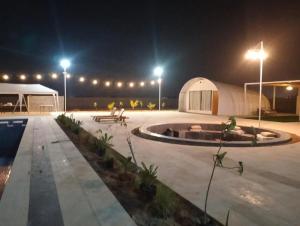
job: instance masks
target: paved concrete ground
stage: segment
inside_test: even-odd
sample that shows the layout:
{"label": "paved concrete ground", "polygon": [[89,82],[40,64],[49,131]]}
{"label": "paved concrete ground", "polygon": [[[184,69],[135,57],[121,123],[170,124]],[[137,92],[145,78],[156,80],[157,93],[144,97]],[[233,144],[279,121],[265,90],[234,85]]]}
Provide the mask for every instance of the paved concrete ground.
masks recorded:
{"label": "paved concrete ground", "polygon": [[[292,226],[300,225],[300,143],[295,143],[278,146],[237,148],[227,147],[222,150],[227,151],[226,164],[233,165],[242,160],[245,166],[244,173],[241,177],[237,172],[218,168],[215,174],[209,199],[208,213],[224,223],[227,211],[231,209],[230,226],[251,226],[260,225],[269,226],[282,225]],[[134,148],[138,162],[144,161],[148,164],[153,163],[159,167],[159,179],[184,197],[203,209],[205,193],[212,167],[212,155],[217,151],[217,147],[201,147],[171,144],[148,140],[131,135]],[[114,137],[113,141],[115,149],[126,156],[130,155],[126,139],[132,129],[146,124],[172,122],[199,122],[216,123],[226,121],[227,117],[208,116],[196,114],[181,113],[173,111],[151,112],[125,112],[129,117],[127,130],[118,124],[110,122],[97,123],[91,120],[90,116],[96,114],[89,112],[75,112],[74,116],[78,119],[83,120],[83,127],[93,133],[100,128],[105,131],[111,133]],[[282,130],[300,135],[300,123],[285,123],[263,122],[262,127]],[[238,124],[257,126],[257,121],[242,119],[238,119]]]}
{"label": "paved concrete ground", "polygon": [[36,117],[29,117],[16,157],[14,161],[9,179],[6,185],[0,204],[0,226],[39,226],[43,225],[60,226],[98,226],[102,225],[115,226],[123,225],[134,226],[135,224],[104,183],[93,170],[74,145],[63,132],[56,123],[51,116]]}

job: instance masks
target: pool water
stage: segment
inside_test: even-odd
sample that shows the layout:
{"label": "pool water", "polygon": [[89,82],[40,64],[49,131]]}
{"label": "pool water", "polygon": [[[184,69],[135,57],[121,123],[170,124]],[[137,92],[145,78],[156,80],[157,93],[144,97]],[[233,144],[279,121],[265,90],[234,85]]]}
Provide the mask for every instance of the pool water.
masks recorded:
{"label": "pool water", "polygon": [[0,120],[0,166],[9,164],[13,160],[16,155],[25,127],[27,122],[27,119],[15,119],[13,120]]}
{"label": "pool water", "polygon": [[27,123],[27,119],[16,119],[12,120],[0,120],[0,199],[1,197],[6,183],[9,177],[12,163],[13,163],[15,157],[24,131]]}

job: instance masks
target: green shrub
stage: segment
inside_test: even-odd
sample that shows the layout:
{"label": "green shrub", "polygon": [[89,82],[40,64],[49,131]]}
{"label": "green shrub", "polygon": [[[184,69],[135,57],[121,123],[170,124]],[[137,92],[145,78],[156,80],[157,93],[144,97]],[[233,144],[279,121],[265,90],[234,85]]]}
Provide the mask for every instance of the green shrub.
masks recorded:
{"label": "green shrub", "polygon": [[152,212],[156,217],[165,218],[165,219],[172,215],[175,211],[176,207],[176,201],[177,203],[176,197],[173,192],[169,189],[162,185],[159,185],[157,188],[157,192],[152,203],[151,203],[150,207],[152,211]]}
{"label": "green shrub", "polygon": [[75,120],[73,117],[71,120],[70,127],[71,131],[76,134],[78,135],[80,133],[81,129],[82,122],[79,120]]}
{"label": "green shrub", "polygon": [[97,110],[98,106],[97,102],[94,102],[93,105],[96,110]]}
{"label": "green shrub", "polygon": [[120,158],[120,162],[122,166],[124,173],[126,174],[129,168],[132,158],[133,157],[129,156],[125,158]]}
{"label": "green shrub", "polygon": [[106,133],[103,134],[101,130],[97,131],[98,135],[99,134],[95,142],[96,142],[96,153],[100,156],[101,156],[105,155],[107,149],[113,146],[113,143],[112,145],[111,141],[113,137],[114,136],[109,135]]}
{"label": "green shrub", "polygon": [[139,187],[141,191],[145,194],[147,198],[151,199],[155,196],[156,192],[156,187],[157,171],[158,167],[156,167],[152,164],[151,164],[148,169],[144,162],[142,162],[142,169],[139,171],[138,176],[139,174],[140,183]]}
{"label": "green shrub", "polygon": [[138,100],[130,100],[130,105],[133,110],[138,106],[139,102]]}
{"label": "green shrub", "polygon": [[149,102],[147,106],[149,110],[153,110],[156,106],[157,105],[151,102]]}
{"label": "green shrub", "polygon": [[143,101],[139,101],[140,108],[143,108],[143,103],[144,105]]}
{"label": "green shrub", "polygon": [[115,107],[115,102],[114,101],[110,103],[107,105],[107,107],[110,111],[111,110]]}
{"label": "green shrub", "polygon": [[114,168],[114,158],[111,156],[107,154],[105,156],[104,162],[104,166],[106,169],[110,169]]}
{"label": "green shrub", "polygon": [[58,121],[67,128],[71,130],[74,133],[78,135],[81,129],[82,122],[80,120],[76,120],[75,117],[74,119],[72,114],[70,117],[69,117],[64,114],[62,114],[57,117],[57,119]]}

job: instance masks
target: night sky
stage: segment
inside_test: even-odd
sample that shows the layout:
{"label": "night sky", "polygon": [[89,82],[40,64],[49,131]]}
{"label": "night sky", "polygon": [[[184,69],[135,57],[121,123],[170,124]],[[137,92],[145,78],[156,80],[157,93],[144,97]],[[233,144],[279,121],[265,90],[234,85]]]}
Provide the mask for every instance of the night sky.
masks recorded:
{"label": "night sky", "polygon": [[[243,57],[246,50],[263,40],[270,57],[265,61],[264,81],[275,80],[300,79],[300,1],[243,1],[239,0],[217,1],[111,1],[68,1],[40,0],[38,1],[11,1],[11,3],[1,3],[0,24],[1,29],[0,42],[0,73],[6,73],[12,75],[41,73],[45,74],[54,71],[61,71],[58,60],[63,56],[69,57],[72,61],[71,74],[84,75],[91,79],[96,78],[101,80],[112,79],[119,79],[125,81],[151,80],[153,67],[158,64],[164,66],[165,70],[163,90],[163,96],[177,97],[181,87],[189,79],[196,76],[201,76],[220,81],[241,85],[245,82],[259,81],[259,64],[255,62],[246,62]],[[107,96],[117,92],[119,96],[156,96],[157,90],[145,89],[142,93],[139,88],[130,92],[126,89],[122,91],[112,91],[108,92],[104,89],[92,87],[90,84],[80,85],[74,80],[69,83],[71,96]],[[61,90],[61,82],[54,82],[43,80],[42,84]],[[32,83],[37,81],[29,80],[27,82]],[[21,82],[16,80],[11,82]]]}

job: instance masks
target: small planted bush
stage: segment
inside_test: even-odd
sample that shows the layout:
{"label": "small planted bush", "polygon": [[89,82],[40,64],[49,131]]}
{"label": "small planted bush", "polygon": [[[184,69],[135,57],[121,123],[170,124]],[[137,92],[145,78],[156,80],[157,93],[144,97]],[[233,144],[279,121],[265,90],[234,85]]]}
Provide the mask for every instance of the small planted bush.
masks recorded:
{"label": "small planted bush", "polygon": [[152,164],[148,167],[146,166],[144,162],[142,162],[142,168],[138,173],[140,181],[139,188],[146,196],[146,198],[151,199],[151,201],[156,194],[157,186],[156,188],[157,171],[158,167],[156,167]]}
{"label": "small planted bush", "polygon": [[133,110],[138,106],[139,102],[138,100],[130,100],[130,105]]}
{"label": "small planted bush", "polygon": [[115,102],[114,101],[110,103],[107,105],[107,107],[110,111],[111,110],[115,107]]}
{"label": "small planted bush", "polygon": [[151,102],[149,102],[147,106],[149,110],[153,110],[156,106],[157,105]]}
{"label": "small planted bush", "polygon": [[127,174],[129,167],[131,163],[132,158],[133,157],[129,156],[125,158],[121,158],[120,160],[121,166],[122,164],[123,173],[126,174]]}
{"label": "small planted bush", "polygon": [[144,105],[143,101],[139,101],[140,108],[143,108],[143,103]]}
{"label": "small planted bush", "polygon": [[160,185],[157,187],[157,191],[153,201],[150,206],[152,212],[154,216],[165,219],[172,215],[175,211],[176,207],[176,198],[173,192],[169,189],[162,185]]}
{"label": "small planted bush", "polygon": [[109,135],[106,133],[102,133],[102,131],[100,130],[98,131],[97,132],[98,136],[95,142],[96,142],[96,153],[100,156],[104,156],[106,152],[107,149],[112,147],[114,145],[111,143],[113,136]]}
{"label": "small planted bush", "polygon": [[123,101],[120,101],[119,104],[119,108],[123,108],[124,104]]}
{"label": "small planted bush", "polygon": [[96,111],[98,107],[98,106],[97,102],[95,102],[94,101],[93,106],[95,109]]}
{"label": "small planted bush", "polygon": [[69,129],[74,133],[78,135],[80,133],[82,122],[80,120],[76,120],[72,115],[69,117],[64,114],[62,114],[57,117],[57,121],[58,121],[63,125]]}
{"label": "small planted bush", "polygon": [[114,167],[114,158],[111,156],[107,154],[105,156],[104,163],[104,167],[107,169],[113,169]]}

